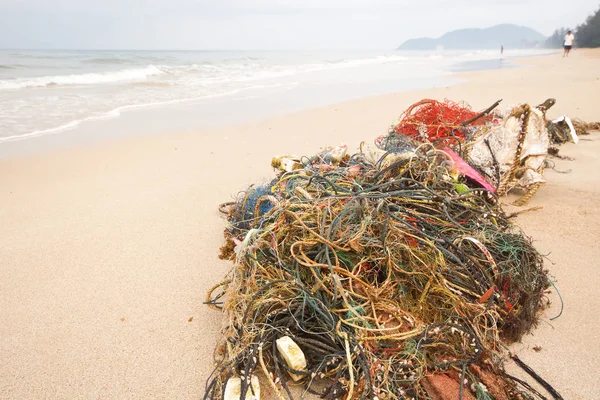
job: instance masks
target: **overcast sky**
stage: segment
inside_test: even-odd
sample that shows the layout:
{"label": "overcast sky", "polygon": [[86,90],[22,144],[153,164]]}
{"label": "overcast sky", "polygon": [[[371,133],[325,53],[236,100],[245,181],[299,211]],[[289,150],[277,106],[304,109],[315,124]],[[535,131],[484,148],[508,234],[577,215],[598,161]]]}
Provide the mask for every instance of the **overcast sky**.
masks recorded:
{"label": "overcast sky", "polygon": [[559,26],[574,27],[599,7],[600,0],[413,0],[178,0],[0,0],[0,48],[117,49],[317,49],[394,49],[406,39],[425,36],[436,37],[450,30],[468,27],[486,27],[501,23],[513,23],[533,28],[548,36]]}

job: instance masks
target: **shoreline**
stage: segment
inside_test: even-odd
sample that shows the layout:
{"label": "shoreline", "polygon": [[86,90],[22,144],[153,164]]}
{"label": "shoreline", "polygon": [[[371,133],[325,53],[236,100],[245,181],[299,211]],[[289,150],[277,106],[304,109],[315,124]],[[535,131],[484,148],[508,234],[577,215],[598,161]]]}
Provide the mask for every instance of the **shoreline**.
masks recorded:
{"label": "shoreline", "polygon": [[[363,99],[451,86],[461,83],[473,72],[489,72],[504,69],[526,68],[520,61],[551,56],[551,53],[533,56],[513,56],[505,58],[458,61],[443,67],[440,75],[427,78],[419,78],[412,82],[404,82],[400,90],[393,90],[395,84],[390,82],[391,89],[381,86],[381,82],[370,88],[359,89],[362,94],[351,93],[344,89],[345,85],[338,85],[327,90],[321,87],[321,92],[340,93],[319,100],[309,91],[310,87],[296,87],[297,83],[282,83],[267,86],[274,92],[253,95],[257,88],[244,88],[221,94],[203,96],[199,98],[181,99],[155,103],[122,106],[112,110],[103,115],[88,117],[56,127],[21,135],[17,135],[0,138],[0,158],[28,153],[33,149],[37,152],[59,148],[101,143],[106,140],[125,137],[167,134],[180,132],[203,131],[257,122],[286,115]],[[223,110],[228,108],[232,111],[228,116],[233,119],[224,123]],[[165,121],[186,121],[182,123],[165,123]],[[152,119],[154,123],[146,123],[146,119]],[[278,92],[281,87],[287,88],[282,92]],[[240,93],[248,93],[240,98]]]}
{"label": "shoreline", "polygon": [[[577,50],[569,60],[555,55],[526,61],[534,67],[466,73],[465,81],[452,86],[364,98],[242,124],[199,131],[125,137],[0,159],[0,219],[4,224],[0,236],[0,317],[5,322],[0,328],[0,397],[9,399],[32,398],[201,398],[205,381],[213,367],[212,357],[224,316],[203,305],[205,292],[225,276],[232,264],[217,259],[224,223],[216,208],[251,183],[272,177],[271,156],[284,153],[314,154],[319,148],[344,142],[354,151],[361,141],[381,136],[410,104],[425,97],[468,101],[475,110],[483,109],[502,97],[504,107],[521,102],[540,103],[550,96],[558,100],[547,116],[567,115],[590,121],[600,120],[593,93],[600,91],[600,51]],[[563,144],[560,154],[575,157],[576,161],[555,160],[557,171],[572,169],[570,175],[547,169],[547,181],[527,206],[544,206],[541,210],[518,215],[517,222],[542,254],[551,253],[547,265],[566,304],[561,318],[551,321],[561,307],[555,293],[548,293],[552,304],[535,331],[512,349],[567,399],[600,398],[594,371],[600,370],[600,344],[596,330],[599,278],[595,269],[600,253],[596,245],[600,238],[599,133],[583,137],[579,145]]]}

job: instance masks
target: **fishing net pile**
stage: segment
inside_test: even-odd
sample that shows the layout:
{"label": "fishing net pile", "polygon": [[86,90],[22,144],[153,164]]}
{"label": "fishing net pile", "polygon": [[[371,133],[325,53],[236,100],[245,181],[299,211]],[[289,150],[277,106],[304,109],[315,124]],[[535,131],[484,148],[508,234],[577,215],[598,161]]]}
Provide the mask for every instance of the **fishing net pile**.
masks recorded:
{"label": "fishing net pile", "polygon": [[546,305],[544,293],[550,284],[541,257],[524,234],[513,226],[498,204],[496,195],[466,176],[456,156],[429,143],[419,143],[402,134],[392,140],[378,141],[379,147],[362,146],[357,154],[346,154],[346,147],[331,148],[311,157],[276,157],[271,164],[278,169],[277,177],[265,185],[252,186],[235,201],[221,206],[229,221],[220,258],[233,260],[234,266],[224,281],[214,286],[207,295],[206,304],[225,313],[223,340],[216,350],[216,366],[206,385],[205,399],[253,399],[266,398],[297,398],[309,392],[328,399],[527,399],[544,397],[525,382],[507,374],[503,367],[507,344],[518,340],[535,326],[540,310]]}
{"label": "fishing net pile", "polygon": [[408,137],[423,143],[430,143],[440,149],[449,148],[464,160],[472,168],[481,174],[473,177],[481,186],[494,192],[501,196],[515,190],[524,193],[514,204],[525,205],[546,181],[543,176],[544,169],[548,166],[547,157],[551,155],[566,159],[571,158],[558,156],[559,149],[550,144],[560,144],[570,141],[578,143],[578,135],[587,135],[591,130],[600,130],[600,123],[560,117],[552,121],[546,120],[546,111],[555,104],[555,99],[550,98],[535,107],[525,104],[512,107],[506,114],[495,110],[501,101],[498,101],[481,113],[475,113],[465,102],[459,103],[448,100],[440,101],[429,99],[424,99],[411,105],[401,116],[398,123],[390,129],[389,134],[378,138],[375,143],[384,148],[393,147],[399,138]]}
{"label": "fishing net pile", "polygon": [[525,204],[545,181],[543,172],[550,142],[550,135],[547,129],[545,111],[555,103],[554,99],[549,99],[536,107],[525,104],[514,107],[505,115],[490,112],[500,104],[500,100],[482,113],[474,113],[466,103],[460,104],[449,101],[423,100],[412,105],[402,115],[398,124],[391,129],[388,135],[377,139],[378,143],[384,147],[392,146],[399,137],[406,136],[424,143],[430,143],[439,148],[449,148],[454,151],[482,176],[477,179],[480,185],[503,195],[515,189],[526,192],[522,198],[516,202],[517,206]]}

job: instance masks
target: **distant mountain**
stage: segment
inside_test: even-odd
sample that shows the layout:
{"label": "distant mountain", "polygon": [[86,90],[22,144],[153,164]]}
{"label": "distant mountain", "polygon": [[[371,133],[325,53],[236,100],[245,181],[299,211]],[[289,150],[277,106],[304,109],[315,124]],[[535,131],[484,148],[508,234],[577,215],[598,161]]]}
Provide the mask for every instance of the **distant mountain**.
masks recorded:
{"label": "distant mountain", "polygon": [[420,38],[408,40],[398,47],[399,50],[431,50],[440,47],[447,50],[452,49],[485,49],[498,48],[502,45],[506,48],[529,48],[536,47],[542,44],[546,39],[544,35],[530,28],[511,24],[502,24],[483,29],[462,29],[449,32],[436,39],[428,38]]}

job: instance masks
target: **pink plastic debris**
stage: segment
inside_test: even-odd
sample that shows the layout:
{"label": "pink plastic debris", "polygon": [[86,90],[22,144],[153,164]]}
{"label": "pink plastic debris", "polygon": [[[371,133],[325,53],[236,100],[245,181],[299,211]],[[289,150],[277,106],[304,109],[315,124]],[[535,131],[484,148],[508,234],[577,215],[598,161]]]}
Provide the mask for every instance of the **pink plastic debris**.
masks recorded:
{"label": "pink plastic debris", "polygon": [[453,162],[453,166],[454,170],[467,177],[473,180],[492,193],[496,193],[496,188],[492,185],[477,171],[473,168],[456,153],[452,150],[448,148],[444,148],[441,150],[449,155]]}

